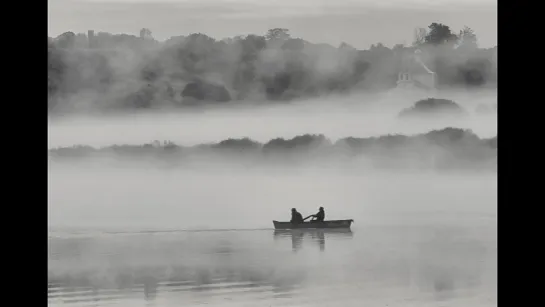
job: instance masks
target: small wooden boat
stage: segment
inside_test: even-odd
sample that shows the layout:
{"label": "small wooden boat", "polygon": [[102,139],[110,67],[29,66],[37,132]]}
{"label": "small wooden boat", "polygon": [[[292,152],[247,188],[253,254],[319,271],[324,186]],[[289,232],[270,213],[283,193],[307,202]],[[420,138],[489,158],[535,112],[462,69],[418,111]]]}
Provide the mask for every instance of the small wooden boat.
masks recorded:
{"label": "small wooden boat", "polygon": [[311,222],[296,223],[286,222],[273,221],[275,229],[344,229],[349,229],[353,221],[352,218],[348,220],[332,220],[320,222],[311,221]]}

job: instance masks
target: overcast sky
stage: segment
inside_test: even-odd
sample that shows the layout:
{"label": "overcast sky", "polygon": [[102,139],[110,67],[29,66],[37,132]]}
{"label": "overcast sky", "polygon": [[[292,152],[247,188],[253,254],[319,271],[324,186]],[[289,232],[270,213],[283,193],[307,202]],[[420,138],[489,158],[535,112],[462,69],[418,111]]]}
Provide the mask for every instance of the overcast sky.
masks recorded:
{"label": "overcast sky", "polygon": [[129,0],[48,0],[49,9],[48,33],[53,37],[67,31],[86,33],[90,29],[113,33],[124,33],[138,35],[140,29],[144,27],[151,29],[153,36],[159,40],[164,40],[172,36],[201,32],[218,39],[253,33],[264,34],[267,29],[278,27],[288,28],[293,37],[300,37],[315,43],[329,43],[336,46],[343,41],[359,48],[367,48],[372,44],[381,42],[390,47],[397,43],[409,44],[413,41],[414,29],[418,27],[426,27],[433,22],[439,22],[448,25],[457,33],[465,24],[475,30],[481,47],[491,47],[497,44],[497,4],[495,0],[325,0]]}

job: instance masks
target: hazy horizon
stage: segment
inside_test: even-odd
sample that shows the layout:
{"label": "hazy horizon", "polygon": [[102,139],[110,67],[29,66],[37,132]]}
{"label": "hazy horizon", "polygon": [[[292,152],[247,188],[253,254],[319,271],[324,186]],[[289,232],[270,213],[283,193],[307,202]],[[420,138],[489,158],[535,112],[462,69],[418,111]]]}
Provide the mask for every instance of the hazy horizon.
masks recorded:
{"label": "hazy horizon", "polygon": [[65,32],[86,33],[88,29],[97,32],[121,33],[138,35],[141,28],[149,28],[156,39],[162,41],[174,36],[202,33],[218,39],[249,34],[263,35],[268,29],[277,27],[288,28],[293,37],[299,37],[314,43],[328,43],[335,46],[345,42],[360,49],[368,49],[372,44],[381,43],[390,47],[396,44],[411,45],[415,28],[426,28],[431,22],[439,22],[450,26],[455,34],[465,26],[471,27],[478,36],[480,48],[489,48],[497,45],[497,2],[488,0],[482,1],[456,1],[446,0],[434,2],[422,1],[354,1],[318,2],[305,0],[287,1],[276,1],[272,4],[266,4],[258,1],[242,0],[223,1],[219,0],[198,1],[194,0],[163,0],[159,1],[139,0],[53,0],[49,2],[48,15],[48,35],[55,37]]}
{"label": "hazy horizon", "polygon": [[484,92],[480,94],[457,92],[442,95],[452,99],[472,115],[467,119],[437,120],[424,120],[414,123],[406,124],[398,119],[399,112],[415,103],[417,99],[406,94],[362,95],[335,96],[327,98],[309,99],[292,103],[257,107],[251,106],[232,106],[214,107],[202,110],[145,110],[137,113],[123,112],[116,114],[101,115],[79,114],[49,119],[48,148],[77,145],[102,146],[128,144],[139,145],[157,140],[164,141],[172,141],[180,145],[188,146],[203,143],[216,142],[231,138],[242,138],[247,137],[257,141],[265,142],[278,137],[290,138],[298,135],[309,134],[323,134],[334,141],[339,138],[352,137],[368,137],[399,133],[410,135],[448,127],[470,129],[480,137],[489,138],[497,136],[497,121],[496,114],[478,114],[475,109],[481,105],[492,106],[498,104],[496,91]]}

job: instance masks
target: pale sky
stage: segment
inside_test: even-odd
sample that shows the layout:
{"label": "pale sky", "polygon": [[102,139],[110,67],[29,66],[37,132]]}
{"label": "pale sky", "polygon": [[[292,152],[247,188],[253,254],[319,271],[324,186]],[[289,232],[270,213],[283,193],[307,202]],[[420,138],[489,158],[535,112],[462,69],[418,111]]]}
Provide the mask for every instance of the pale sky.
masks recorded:
{"label": "pale sky", "polygon": [[204,33],[218,39],[247,34],[264,34],[267,29],[278,27],[288,28],[293,37],[299,37],[314,43],[329,43],[335,46],[344,41],[358,48],[367,48],[372,44],[380,42],[390,47],[398,43],[410,44],[413,39],[414,28],[426,27],[433,22],[438,22],[448,25],[456,33],[466,25],[475,30],[481,47],[491,47],[497,44],[497,2],[492,0],[312,0],[122,0],[48,0],[48,34],[54,37],[66,31],[86,33],[90,28],[96,32],[124,33],[138,35],[140,29],[144,27],[151,29],[153,36],[159,40],[165,40],[172,36],[185,35],[193,33]]}

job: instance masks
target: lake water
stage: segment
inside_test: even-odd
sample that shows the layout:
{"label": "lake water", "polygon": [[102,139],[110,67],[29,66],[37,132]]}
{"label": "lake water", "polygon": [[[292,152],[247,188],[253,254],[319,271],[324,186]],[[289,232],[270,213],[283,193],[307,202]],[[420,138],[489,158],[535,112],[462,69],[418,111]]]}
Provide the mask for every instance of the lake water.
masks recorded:
{"label": "lake water", "polygon": [[[497,306],[497,176],[495,172],[481,172],[440,174],[429,170],[377,172],[357,163],[344,169],[329,169],[322,165],[301,169],[278,168],[264,165],[252,170],[205,162],[180,168],[167,165],[143,165],[132,161],[119,160],[100,163],[50,163],[48,175],[48,221],[49,225],[48,306],[314,306]],[[497,136],[496,114],[479,114],[476,110],[480,104],[497,105],[496,93],[470,93],[444,96],[455,101],[471,114],[470,119],[448,121],[443,119],[425,120],[414,123],[398,122],[398,113],[418,100],[403,95],[382,97],[355,96],[331,103],[331,99],[257,109],[205,110],[189,114],[169,113],[50,119],[48,127],[48,148],[81,144],[100,147],[115,144],[141,144],[155,140],[171,140],[182,145],[192,145],[243,137],[265,142],[277,137],[289,138],[306,133],[322,133],[333,140],[350,136],[367,137],[394,133],[413,134],[448,127],[470,128],[481,137]],[[290,208],[295,207],[305,216],[316,212],[318,206],[325,206],[327,219],[355,219],[351,232],[274,232],[271,220],[289,220]]]}
{"label": "lake water", "polygon": [[[54,306],[392,306],[497,306],[497,186],[495,173],[454,174],[353,171],[295,170],[202,170],[91,166],[50,165],[49,178],[49,216],[48,305]],[[325,232],[315,231],[274,233],[271,220],[288,220],[290,207],[297,207],[304,216],[313,213],[319,205],[325,206],[327,219],[355,219],[351,232]]]}
{"label": "lake water", "polygon": [[368,226],[355,224],[351,232],[329,231],[290,231],[278,233],[271,229],[253,230],[169,231],[120,233],[110,232],[51,232],[49,240],[49,268],[48,305],[53,306],[326,306],[497,306],[497,242],[495,221],[485,217],[458,217],[463,220],[465,227],[433,225],[402,225]]}

